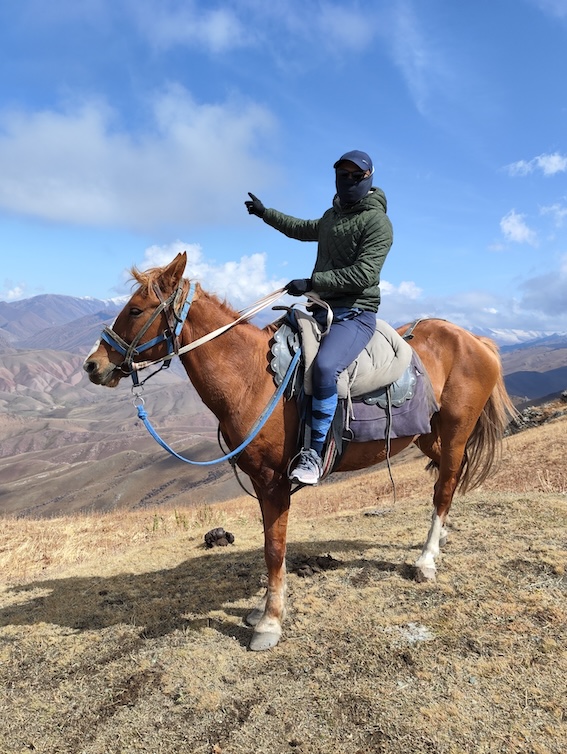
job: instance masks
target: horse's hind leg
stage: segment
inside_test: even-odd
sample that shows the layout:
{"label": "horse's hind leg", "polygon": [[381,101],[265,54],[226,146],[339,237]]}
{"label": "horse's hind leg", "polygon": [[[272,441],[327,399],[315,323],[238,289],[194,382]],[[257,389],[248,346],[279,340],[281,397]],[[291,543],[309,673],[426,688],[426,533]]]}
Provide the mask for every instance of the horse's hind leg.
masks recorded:
{"label": "horse's hind leg", "polygon": [[451,437],[447,437],[444,446],[439,437],[420,438],[416,443],[425,454],[430,457],[438,468],[438,476],[434,489],[433,503],[434,507],[430,529],[421,554],[415,564],[417,581],[435,580],[436,574],[436,566],[435,561],[440,553],[440,548],[446,544],[448,534],[446,526],[446,520],[461,474],[466,440],[457,440],[454,433]]}
{"label": "horse's hind leg", "polygon": [[287,479],[282,479],[279,484],[267,490],[255,485],[261,505],[264,527],[264,552],[268,575],[268,583],[266,592],[261,601],[246,618],[247,623],[255,627],[249,647],[252,651],[262,651],[276,646],[281,636],[281,624],[285,614],[286,573],[285,560],[288,512],[290,503],[289,484]]}
{"label": "horse's hind leg", "polygon": [[[443,522],[434,508],[431,524],[426,541],[421,554],[415,564],[415,576],[417,581],[423,581],[434,580],[436,577],[436,567],[435,560],[439,555],[440,549],[446,542],[446,530]],[[444,537],[444,542],[441,541]]]}

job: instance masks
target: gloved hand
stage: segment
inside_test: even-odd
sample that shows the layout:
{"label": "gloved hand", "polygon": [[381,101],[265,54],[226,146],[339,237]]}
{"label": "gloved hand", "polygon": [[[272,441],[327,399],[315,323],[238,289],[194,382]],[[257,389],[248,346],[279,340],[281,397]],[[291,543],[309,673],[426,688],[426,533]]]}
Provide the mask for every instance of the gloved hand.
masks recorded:
{"label": "gloved hand", "polygon": [[304,295],[308,291],[312,289],[312,279],[294,279],[285,286],[285,290],[292,296],[299,296]]}
{"label": "gloved hand", "polygon": [[249,192],[250,200],[245,201],[246,206],[249,214],[258,216],[259,218],[263,217],[265,210],[263,203],[253,194]]}

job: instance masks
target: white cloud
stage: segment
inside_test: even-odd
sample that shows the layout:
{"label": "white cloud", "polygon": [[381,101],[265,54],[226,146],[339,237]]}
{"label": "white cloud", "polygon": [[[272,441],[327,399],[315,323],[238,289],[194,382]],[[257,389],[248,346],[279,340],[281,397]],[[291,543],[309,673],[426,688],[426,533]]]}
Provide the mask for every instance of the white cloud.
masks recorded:
{"label": "white cloud", "polygon": [[[523,305],[516,299],[482,290],[472,290],[450,295],[439,296],[436,292],[425,292],[412,282],[407,282],[397,285],[381,282],[383,296],[378,316],[397,326],[423,318],[436,318],[445,319],[467,329],[484,328],[491,330],[505,329],[542,330],[562,329],[556,318],[551,325],[548,316],[528,301]],[[567,329],[567,315],[563,323],[563,329]]]}
{"label": "white cloud", "polygon": [[514,176],[522,176],[527,175],[533,171],[533,165],[530,161],[520,160],[516,162],[508,165],[505,168],[509,175]]}
{"label": "white cloud", "polygon": [[512,210],[500,220],[500,225],[501,231],[507,240],[516,243],[526,243],[532,246],[538,246],[537,234],[524,222],[525,215],[517,213]]}
{"label": "white cloud", "polygon": [[562,227],[564,219],[567,217],[567,206],[556,203],[555,204],[541,208],[540,213],[544,215],[551,215],[554,223],[558,227]]}
{"label": "white cloud", "polygon": [[559,269],[524,281],[521,288],[524,292],[521,302],[523,308],[538,311],[551,318],[554,331],[563,329],[555,317],[567,315],[567,253],[561,258]]}
{"label": "white cloud", "polygon": [[[187,243],[178,240],[170,244],[150,246],[146,249],[140,268],[145,269],[167,265],[179,252],[186,251],[188,256],[185,276],[198,281],[206,290],[216,294],[238,308],[247,306],[268,294],[282,287],[288,282],[289,278],[275,278],[268,275],[266,268],[266,254],[254,254],[225,262],[219,263],[206,257],[200,245]],[[436,315],[437,305],[432,299],[421,301],[423,291],[412,281],[403,281],[397,285],[382,280],[381,287],[383,296],[379,316],[393,322],[409,321],[415,317]],[[286,298],[281,303],[292,301],[297,303],[297,299]],[[124,271],[124,283],[130,276]]]}
{"label": "white cloud", "polygon": [[567,157],[558,153],[547,155],[541,155],[535,159],[537,165],[545,175],[553,175],[557,173],[567,171]]}
{"label": "white cloud", "polygon": [[23,285],[10,286],[8,283],[8,286],[1,297],[4,300],[9,302],[21,299],[25,296],[25,286]]}
{"label": "white cloud", "polygon": [[[406,284],[396,285],[381,283],[383,295],[378,316],[397,326],[423,318],[431,317],[445,319],[468,329],[487,329],[493,331],[520,330],[528,332],[567,332],[567,254],[562,258],[559,268],[547,274],[526,280],[518,286],[521,296],[512,298],[506,293],[495,293],[484,290],[471,290],[449,295],[439,296],[436,291],[428,292],[422,291],[413,283],[409,283],[409,289],[419,290],[419,296],[409,297],[402,293]],[[498,338],[503,341],[504,336]]]}
{"label": "white cloud", "polygon": [[567,19],[567,2],[564,0],[531,0],[532,4],[534,5],[544,12],[554,17]]}
{"label": "white cloud", "polygon": [[567,156],[556,152],[551,154],[543,154],[536,157],[529,161],[521,160],[506,166],[505,170],[512,176],[526,176],[538,170],[542,172],[544,176],[550,176],[567,171]]}
{"label": "white cloud", "polygon": [[507,249],[505,244],[498,241],[488,244],[487,248],[489,251],[496,252],[501,252]]}
{"label": "white cloud", "polygon": [[432,52],[427,44],[419,26],[417,17],[411,5],[406,2],[394,4],[391,25],[388,29],[387,39],[390,43],[394,59],[401,71],[420,112],[424,109],[431,82],[431,70],[433,66]]}
{"label": "white cloud", "polygon": [[161,267],[169,264],[178,253],[187,252],[188,258],[185,275],[189,277],[194,277],[201,280],[199,262],[202,258],[202,251],[200,245],[182,242],[181,239],[166,245],[152,245],[145,250],[144,255],[143,262],[139,265],[140,269],[145,270],[156,267]]}
{"label": "white cloud", "polygon": [[444,29],[432,23],[432,16],[424,11],[423,5],[413,0],[394,0],[384,6],[383,15],[375,21],[376,30],[381,36],[382,47],[388,51],[395,65],[398,69],[420,114],[429,117],[433,111],[433,101],[438,107],[440,101],[450,100],[454,108],[457,101],[462,102],[463,81],[466,74],[461,70],[457,73],[459,66],[454,47],[443,44]]}
{"label": "white cloud", "polygon": [[167,3],[162,0],[136,0],[128,5],[137,22],[140,29],[152,46],[158,49],[167,49],[177,46],[188,46],[207,50],[214,54],[248,45],[252,41],[247,26],[227,7],[208,9],[199,8],[197,3],[185,2],[181,4]]}
{"label": "white cloud", "polygon": [[380,285],[381,293],[385,296],[399,296],[400,298],[404,298],[414,300],[418,299],[422,293],[422,289],[417,286],[413,281],[402,281],[398,287],[386,281],[381,281]]}
{"label": "white cloud", "polygon": [[331,47],[339,44],[339,49],[348,49],[360,52],[368,46],[374,37],[373,25],[369,21],[368,14],[360,12],[352,7],[342,7],[338,5],[325,4],[321,6],[319,21],[320,29],[323,37]]}
{"label": "white cloud", "polygon": [[326,2],[309,4],[298,0],[289,0],[285,3],[268,3],[263,0],[249,0],[245,3],[223,4],[221,8],[205,9],[193,0],[128,0],[128,7],[141,33],[155,50],[166,51],[176,46],[205,50],[212,54],[222,54],[238,48],[262,48],[288,69],[299,62],[303,65],[307,57],[321,60],[319,53],[323,52],[327,63],[329,54],[339,58],[345,54],[362,53],[376,36],[373,14],[368,8],[360,9],[357,2]]}
{"label": "white cloud", "polygon": [[166,265],[180,252],[186,251],[188,256],[185,276],[198,281],[207,290],[237,306],[245,306],[282,287],[287,280],[269,278],[266,269],[266,255],[259,253],[218,264],[212,260],[207,259],[199,245],[176,241],[164,246],[150,246],[145,252],[141,269]]}
{"label": "white cloud", "polygon": [[[518,330],[529,332],[567,332],[567,254],[563,254],[557,267],[546,274],[530,278],[518,285],[519,296],[485,290],[471,290],[449,295],[441,295],[436,291],[422,291],[413,282],[396,285],[381,283],[383,296],[378,316],[396,325],[412,322],[421,317],[436,317],[450,321],[467,329],[486,328],[493,331]],[[407,296],[407,291],[417,291],[418,295]]]}
{"label": "white cloud", "polygon": [[149,101],[151,124],[144,133],[134,134],[121,130],[114,113],[105,103],[90,101],[72,109],[31,113],[20,112],[0,113],[0,208],[17,213],[60,222],[142,230],[177,224],[222,223],[242,214],[242,202],[250,185],[263,186],[268,169],[265,151],[260,161],[258,146],[274,133],[275,123],[269,111],[251,102],[231,101],[220,104],[199,105],[183,87],[173,84]]}

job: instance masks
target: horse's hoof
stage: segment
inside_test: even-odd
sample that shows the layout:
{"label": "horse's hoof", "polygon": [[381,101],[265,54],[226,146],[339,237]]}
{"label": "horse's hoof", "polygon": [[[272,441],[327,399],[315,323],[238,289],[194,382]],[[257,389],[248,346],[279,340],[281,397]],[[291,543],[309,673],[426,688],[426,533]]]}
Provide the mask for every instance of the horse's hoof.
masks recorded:
{"label": "horse's hoof", "polygon": [[280,639],[280,633],[272,631],[260,632],[255,631],[252,636],[249,646],[250,651],[264,651],[272,648],[276,646]]}
{"label": "horse's hoof", "polygon": [[259,623],[264,613],[264,609],[254,608],[245,618],[245,622],[250,626],[255,626]]}
{"label": "horse's hoof", "polygon": [[436,571],[435,567],[425,566],[415,566],[415,580],[420,583],[435,581],[436,577]]}

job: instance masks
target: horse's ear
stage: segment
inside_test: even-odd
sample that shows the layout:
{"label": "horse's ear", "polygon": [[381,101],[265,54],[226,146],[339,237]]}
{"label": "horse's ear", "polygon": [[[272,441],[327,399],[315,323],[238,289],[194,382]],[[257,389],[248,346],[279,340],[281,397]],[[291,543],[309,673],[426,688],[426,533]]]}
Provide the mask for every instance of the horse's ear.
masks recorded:
{"label": "horse's ear", "polygon": [[178,253],[171,263],[164,268],[160,276],[161,288],[165,291],[173,291],[180,284],[187,261],[187,255],[185,251],[181,253]]}

